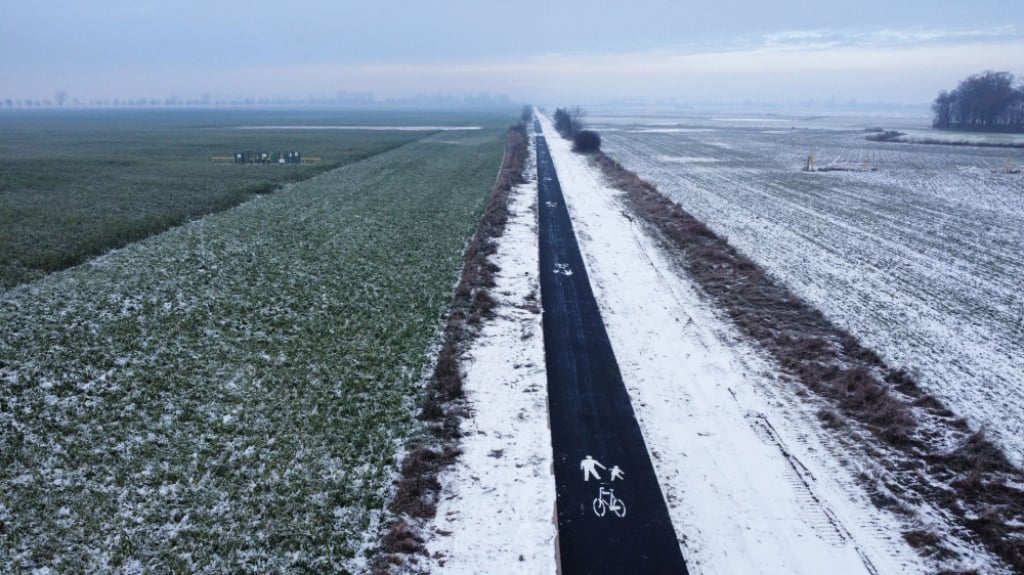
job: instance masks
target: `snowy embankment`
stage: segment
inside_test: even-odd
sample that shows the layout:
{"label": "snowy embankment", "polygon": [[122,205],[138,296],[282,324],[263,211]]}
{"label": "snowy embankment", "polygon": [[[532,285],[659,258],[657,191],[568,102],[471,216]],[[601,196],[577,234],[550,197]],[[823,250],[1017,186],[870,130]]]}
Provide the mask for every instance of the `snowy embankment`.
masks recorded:
{"label": "snowy embankment", "polygon": [[464,388],[473,417],[462,422],[461,458],[439,478],[444,488],[439,501],[434,532],[425,534],[435,573],[476,573],[493,572],[530,574],[555,573],[554,482],[546,400],[546,380],[537,265],[536,186],[535,157],[532,142],[526,175],[528,182],[513,189],[509,203],[509,217],[498,254],[491,259],[500,268],[491,294],[498,303],[495,319],[488,321],[464,359]]}
{"label": "snowy embankment", "polygon": [[[871,464],[846,453],[843,439],[828,435],[815,415],[821,406],[784,379],[715,312],[645,230],[624,209],[620,191],[609,188],[585,157],[578,155],[541,119],[602,313],[691,573],[918,573],[934,571],[938,565],[919,557],[900,534],[920,526],[876,509],[854,476],[872,472]],[[500,319],[488,325],[472,350],[466,380],[467,396],[476,416],[464,423],[463,457],[442,479],[445,488],[428,549],[435,558],[432,571],[446,573],[539,573],[555,571],[554,483],[551,475],[540,316],[535,313],[536,275],[535,185],[520,186],[513,199],[510,222],[496,258]],[[943,567],[971,568],[993,563],[980,551],[964,546],[965,563]]]}

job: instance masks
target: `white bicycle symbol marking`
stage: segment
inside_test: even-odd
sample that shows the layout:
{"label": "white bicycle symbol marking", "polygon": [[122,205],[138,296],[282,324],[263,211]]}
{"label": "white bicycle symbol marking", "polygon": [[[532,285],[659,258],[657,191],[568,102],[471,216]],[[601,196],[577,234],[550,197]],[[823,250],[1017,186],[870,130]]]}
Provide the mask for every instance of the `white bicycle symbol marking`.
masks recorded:
{"label": "white bicycle symbol marking", "polygon": [[559,274],[567,276],[572,276],[572,270],[570,269],[568,264],[564,263],[556,263],[553,271],[555,274]]}
{"label": "white bicycle symbol marking", "polygon": [[545,202],[546,207],[550,208],[554,208],[558,206],[558,203],[554,201],[549,201]]}
{"label": "white bicycle symbol marking", "polygon": [[598,496],[593,500],[593,510],[598,517],[603,517],[610,510],[617,516],[621,518],[625,517],[626,513],[626,507],[623,501],[615,497],[613,489],[606,489],[600,486]]}

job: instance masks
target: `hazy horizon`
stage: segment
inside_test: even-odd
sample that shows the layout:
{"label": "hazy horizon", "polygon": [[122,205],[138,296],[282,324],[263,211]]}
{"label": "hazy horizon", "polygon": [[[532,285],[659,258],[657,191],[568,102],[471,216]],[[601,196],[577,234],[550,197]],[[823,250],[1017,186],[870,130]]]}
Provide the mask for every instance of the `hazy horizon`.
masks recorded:
{"label": "hazy horizon", "polygon": [[3,0],[0,47],[7,56],[0,63],[0,99],[53,99],[58,91],[66,92],[69,104],[142,98],[188,100],[249,98],[281,101],[332,98],[343,92],[383,100],[434,94],[507,96],[511,101],[604,103],[630,100],[678,102],[881,102],[906,105],[924,104],[968,75],[989,69],[1024,74],[1024,35],[1015,23],[1024,21],[1024,3],[984,0],[969,4],[915,0],[900,3],[866,0],[856,7],[799,1],[779,6],[745,0],[727,6],[710,2],[687,4],[644,0],[606,7],[575,0],[552,3],[527,0],[516,3],[430,1],[413,3],[356,0],[339,3],[315,0],[293,5],[262,0],[217,5],[191,0],[170,4],[146,0],[131,2],[109,0],[80,5],[51,0],[22,3]]}

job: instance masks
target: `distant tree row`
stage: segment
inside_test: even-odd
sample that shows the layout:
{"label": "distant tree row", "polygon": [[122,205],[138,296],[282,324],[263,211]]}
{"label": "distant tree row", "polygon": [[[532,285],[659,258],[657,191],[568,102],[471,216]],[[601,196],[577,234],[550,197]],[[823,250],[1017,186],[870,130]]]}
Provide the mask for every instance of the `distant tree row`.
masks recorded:
{"label": "distant tree row", "polygon": [[934,127],[941,129],[1024,132],[1024,84],[1019,83],[1012,73],[988,71],[973,75],[961,81],[954,91],[941,91],[932,105]]}
{"label": "distant tree row", "polygon": [[117,97],[85,100],[70,96],[67,90],[57,90],[51,98],[18,98],[0,97],[0,109],[66,108],[142,108],[292,106],[299,105],[353,107],[378,106],[444,107],[504,108],[512,102],[507,95],[484,93],[463,95],[453,94],[419,94],[409,97],[375,98],[372,92],[356,92],[340,91],[332,95],[310,95],[306,97],[248,97],[212,94],[207,93],[197,98],[181,98],[174,96],[163,98],[123,98]]}

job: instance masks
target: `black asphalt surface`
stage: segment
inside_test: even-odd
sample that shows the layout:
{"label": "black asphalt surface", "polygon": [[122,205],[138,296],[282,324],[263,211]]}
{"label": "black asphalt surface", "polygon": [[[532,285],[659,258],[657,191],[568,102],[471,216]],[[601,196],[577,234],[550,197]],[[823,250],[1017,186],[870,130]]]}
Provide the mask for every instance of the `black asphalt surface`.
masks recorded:
{"label": "black asphalt surface", "polygon": [[[686,574],[687,570],[647,451],[592,290],[544,136],[536,137],[539,189],[540,274],[543,306],[543,324],[556,488],[560,561],[562,574]],[[613,477],[613,466],[622,472]],[[601,465],[589,463],[588,456]]]}

